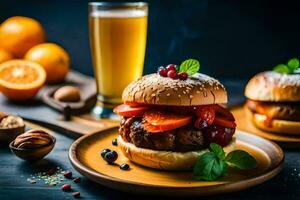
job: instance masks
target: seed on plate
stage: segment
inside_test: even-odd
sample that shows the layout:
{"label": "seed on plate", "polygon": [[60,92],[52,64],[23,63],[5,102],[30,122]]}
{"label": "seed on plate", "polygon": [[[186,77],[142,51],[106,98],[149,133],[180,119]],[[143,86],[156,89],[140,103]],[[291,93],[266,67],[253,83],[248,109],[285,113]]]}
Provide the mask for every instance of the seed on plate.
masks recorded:
{"label": "seed on plate", "polygon": [[65,184],[60,188],[64,191],[67,191],[71,189],[71,185],[69,184]]}
{"label": "seed on plate", "polygon": [[125,170],[129,170],[130,166],[128,164],[124,163],[122,163],[121,165],[120,163],[120,167],[119,165],[120,169]]}
{"label": "seed on plate", "polygon": [[78,177],[73,180],[75,183],[80,183],[81,181],[81,179],[82,178]]}
{"label": "seed on plate", "polygon": [[65,177],[69,179],[72,178],[72,172],[70,171],[68,171],[63,174],[64,176]]}
{"label": "seed on plate", "polygon": [[112,145],[117,146],[118,145],[117,138],[114,138],[112,141]]}
{"label": "seed on plate", "polygon": [[101,157],[104,158],[105,157],[105,153],[106,154],[112,150],[109,149],[103,149],[101,153]]}
{"label": "seed on plate", "polygon": [[111,151],[107,153],[106,153],[104,157],[104,159],[108,164],[112,164],[117,160],[118,156],[117,152],[115,151]]}
{"label": "seed on plate", "polygon": [[80,196],[80,192],[76,191],[78,192],[73,192],[72,194],[74,198],[79,198]]}

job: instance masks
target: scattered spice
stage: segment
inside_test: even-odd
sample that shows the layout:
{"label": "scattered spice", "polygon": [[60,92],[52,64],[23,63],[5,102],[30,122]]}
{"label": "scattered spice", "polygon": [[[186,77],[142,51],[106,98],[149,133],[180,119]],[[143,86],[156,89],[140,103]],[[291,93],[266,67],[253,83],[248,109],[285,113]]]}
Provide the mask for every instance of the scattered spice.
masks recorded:
{"label": "scattered spice", "polygon": [[48,169],[47,174],[48,176],[52,176],[56,171],[57,170],[53,168],[49,170]]}
{"label": "scattered spice", "polygon": [[76,183],[80,183],[81,182],[81,178],[79,176],[77,179],[76,177],[73,181]]}
{"label": "scattered spice", "polygon": [[70,190],[71,189],[71,185],[69,184],[64,184],[61,188],[61,190],[66,191]]}
{"label": "scattered spice", "polygon": [[[66,171],[60,168],[61,167],[55,167],[57,168],[52,168],[47,171],[43,172],[38,172],[34,174],[31,175],[30,178],[27,178],[27,181],[32,184],[36,184],[39,181],[44,181],[45,184],[49,186],[54,186],[58,185],[61,186],[61,190],[64,191],[70,191],[72,187],[70,183],[71,183],[72,180],[75,183],[79,183],[81,182],[81,178],[79,177],[73,177],[73,175],[71,171]],[[80,196],[80,192],[76,191],[77,192],[72,193],[73,197],[75,198],[79,198]]]}
{"label": "scattered spice", "polygon": [[31,183],[31,184],[35,184],[37,181],[33,179],[28,178],[27,181]]}
{"label": "scattered spice", "polygon": [[72,172],[70,171],[68,171],[63,174],[64,176],[65,177],[69,179],[73,178],[72,177]]}
{"label": "scattered spice", "polygon": [[76,191],[78,192],[73,192],[72,194],[74,198],[79,198],[80,196],[80,192]]}

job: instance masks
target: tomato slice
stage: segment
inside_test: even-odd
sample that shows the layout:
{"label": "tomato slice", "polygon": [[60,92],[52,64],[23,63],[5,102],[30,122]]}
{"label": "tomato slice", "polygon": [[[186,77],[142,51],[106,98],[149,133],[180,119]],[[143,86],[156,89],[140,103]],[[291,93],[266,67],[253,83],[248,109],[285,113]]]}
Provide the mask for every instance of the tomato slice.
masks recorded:
{"label": "tomato slice", "polygon": [[216,116],[215,121],[214,119],[214,123],[228,128],[236,128],[236,123],[233,121],[231,121],[219,116]]}
{"label": "tomato slice", "polygon": [[144,122],[143,127],[149,132],[162,132],[175,129],[184,126],[188,124],[192,121],[193,116],[173,113],[172,112],[162,111],[153,110],[151,111],[146,111],[144,115]]}
{"label": "tomato slice", "polygon": [[125,104],[120,104],[122,105],[119,105],[113,109],[113,112],[119,115],[126,117],[139,117],[143,116],[144,113],[152,107],[148,106],[145,106],[133,107],[129,105]]}
{"label": "tomato slice", "polygon": [[139,103],[135,102],[125,102],[124,104],[128,105],[132,107],[135,107],[146,106],[146,104]]}
{"label": "tomato slice", "polygon": [[154,133],[164,132],[163,128],[162,130],[161,127],[152,125],[149,123],[145,121],[144,121],[142,125],[143,129],[145,129],[147,132]]}

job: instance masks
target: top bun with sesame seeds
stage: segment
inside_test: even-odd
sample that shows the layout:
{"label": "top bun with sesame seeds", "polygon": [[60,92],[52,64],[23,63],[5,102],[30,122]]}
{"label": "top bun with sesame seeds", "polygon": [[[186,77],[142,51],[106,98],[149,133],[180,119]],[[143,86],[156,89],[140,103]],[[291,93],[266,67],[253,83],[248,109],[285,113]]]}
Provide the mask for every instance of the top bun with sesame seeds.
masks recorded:
{"label": "top bun with sesame seeds", "polygon": [[259,101],[282,102],[300,102],[300,73],[288,74],[283,74],[272,71],[265,71],[267,72],[262,72],[256,75],[250,79],[246,87],[245,92],[245,96],[249,99]]}
{"label": "top bun with sesame seeds", "polygon": [[142,77],[128,85],[124,90],[122,95],[122,99],[124,103],[131,103],[146,104],[157,105],[180,106],[193,106],[197,105],[220,104],[227,104],[227,93],[224,86],[217,80],[209,76],[199,73],[193,75],[188,77],[187,80],[173,79],[166,77],[161,76],[157,74],[150,74]]}

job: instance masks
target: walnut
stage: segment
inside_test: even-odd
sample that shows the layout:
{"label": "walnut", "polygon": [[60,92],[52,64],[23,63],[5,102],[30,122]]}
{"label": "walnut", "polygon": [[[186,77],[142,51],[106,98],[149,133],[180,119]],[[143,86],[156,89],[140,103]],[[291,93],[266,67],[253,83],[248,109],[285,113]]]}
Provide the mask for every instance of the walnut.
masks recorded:
{"label": "walnut", "polygon": [[0,128],[15,128],[24,126],[24,124],[23,119],[17,116],[9,115],[4,117],[3,117],[0,123]]}
{"label": "walnut", "polygon": [[16,138],[14,142],[14,146],[18,148],[29,149],[31,149],[49,145],[52,143],[54,138],[48,133],[42,130],[32,130],[25,132],[26,133],[20,135]]}

